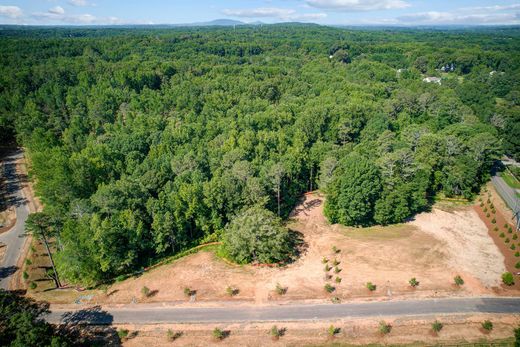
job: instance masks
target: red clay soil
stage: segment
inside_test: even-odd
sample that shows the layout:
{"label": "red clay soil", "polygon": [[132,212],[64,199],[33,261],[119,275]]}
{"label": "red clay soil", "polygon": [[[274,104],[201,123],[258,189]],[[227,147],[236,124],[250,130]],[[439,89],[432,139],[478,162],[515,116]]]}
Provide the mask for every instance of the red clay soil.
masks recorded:
{"label": "red clay soil", "polygon": [[[520,252],[520,237],[519,233],[515,231],[515,227],[507,220],[501,212],[497,209],[494,215],[490,206],[487,202],[487,195],[482,194],[482,199],[484,203],[484,207],[480,207],[480,203],[474,206],[475,211],[476,211],[481,219],[486,225],[488,229],[488,233],[503,255],[505,259],[506,270],[514,274],[515,282],[514,286],[507,286],[502,284],[501,289],[497,294],[512,295],[520,295],[520,276],[515,274],[520,271],[520,269],[515,268],[515,265],[520,262],[520,257],[515,256],[515,252]],[[512,233],[508,233],[508,228],[503,227],[507,223],[513,229]],[[518,237],[515,241],[511,238],[517,233]],[[511,250],[510,248],[513,243],[517,249]],[[502,239],[499,235],[502,233],[506,234]],[[494,225],[491,221],[494,217],[496,221]],[[509,243],[504,242],[506,239],[510,239]],[[494,231],[495,227],[497,227],[499,231]],[[487,212],[482,211],[487,207]],[[487,213],[489,213],[490,217],[487,217]]]}

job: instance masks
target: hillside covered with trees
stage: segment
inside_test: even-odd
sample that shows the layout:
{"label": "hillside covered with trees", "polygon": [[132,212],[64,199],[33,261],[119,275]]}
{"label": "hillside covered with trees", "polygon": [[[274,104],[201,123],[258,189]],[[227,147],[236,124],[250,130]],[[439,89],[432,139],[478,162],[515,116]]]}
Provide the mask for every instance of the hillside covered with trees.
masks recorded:
{"label": "hillside covered with trees", "polygon": [[[327,196],[325,212],[331,222],[357,226],[398,223],[429,207],[436,195],[472,197],[489,177],[494,160],[504,152],[520,160],[520,29],[492,28],[468,31],[388,30],[351,30],[296,24],[286,25],[178,29],[128,28],[85,29],[4,27],[0,34],[0,139],[4,144],[14,138],[31,160],[37,190],[45,206],[45,228],[57,243],[56,263],[61,276],[68,281],[91,285],[124,274],[205,241],[221,239],[227,224],[232,232],[245,222],[253,231],[259,216],[267,216],[276,226],[265,229],[265,236],[281,228],[276,216],[286,217],[303,192],[320,188]],[[441,84],[423,82],[429,76],[442,77]],[[248,254],[239,256],[244,261],[250,260]]]}

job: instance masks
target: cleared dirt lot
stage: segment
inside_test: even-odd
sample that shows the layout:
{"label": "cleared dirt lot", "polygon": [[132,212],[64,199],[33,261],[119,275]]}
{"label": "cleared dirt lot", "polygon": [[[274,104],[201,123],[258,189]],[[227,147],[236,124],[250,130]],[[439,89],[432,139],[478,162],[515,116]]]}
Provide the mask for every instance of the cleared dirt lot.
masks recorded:
{"label": "cleared dirt lot", "polygon": [[[171,301],[186,305],[223,304],[229,300],[260,304],[269,302],[306,301],[330,301],[334,296],[342,300],[380,300],[399,297],[425,297],[495,294],[504,268],[504,258],[488,234],[486,226],[479,218],[473,207],[461,207],[449,212],[436,209],[432,212],[419,215],[412,222],[394,226],[357,229],[328,224],[323,215],[323,199],[317,195],[307,195],[292,215],[288,226],[303,235],[307,247],[300,258],[294,263],[282,268],[266,268],[233,265],[217,257],[214,252],[204,251],[181,259],[171,264],[162,266],[140,276],[113,285],[105,291],[92,291],[84,293],[72,293],[55,298],[45,294],[45,299],[63,303],[71,303],[72,299],[81,296],[89,298],[85,303],[118,303]],[[459,288],[453,284],[454,275],[461,275],[466,283]],[[277,295],[274,289],[277,283],[288,289],[286,295]],[[225,292],[228,285],[239,289],[238,295],[231,297]],[[191,299],[184,295],[185,286],[197,292]],[[145,285],[153,293],[147,298],[142,297],[141,290]],[[326,282],[335,287],[335,291],[329,294],[323,289]],[[407,283],[414,276],[420,284],[414,289]],[[376,285],[376,290],[372,292],[366,288],[366,281]],[[324,256],[329,259],[330,270],[325,272]],[[338,262],[337,274],[334,269],[334,259]],[[338,254],[333,251],[333,245],[338,249]],[[341,283],[336,283],[336,277],[341,278]]]}

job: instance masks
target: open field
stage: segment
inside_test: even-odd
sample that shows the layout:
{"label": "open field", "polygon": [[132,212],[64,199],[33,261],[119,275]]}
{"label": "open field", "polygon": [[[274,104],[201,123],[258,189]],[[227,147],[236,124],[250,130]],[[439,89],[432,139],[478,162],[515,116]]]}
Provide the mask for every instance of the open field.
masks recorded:
{"label": "open field", "polygon": [[[329,301],[334,297],[343,300],[376,300],[400,297],[414,298],[495,294],[509,290],[500,285],[500,276],[505,270],[504,257],[489,236],[487,227],[472,207],[456,207],[450,212],[434,208],[432,212],[418,215],[413,222],[386,227],[350,228],[328,224],[323,215],[323,199],[317,195],[307,195],[291,215],[289,227],[303,235],[305,244],[303,254],[293,264],[280,268],[275,268],[235,265],[218,258],[213,250],[204,250],[111,286],[104,290],[88,291],[81,293],[71,290],[47,291],[50,282],[29,293],[37,298],[64,304],[71,303],[79,298],[82,303],[176,302],[189,305],[230,301],[240,301],[258,304],[273,302],[306,301],[312,302]],[[461,275],[466,284],[459,287],[452,283],[455,275]],[[278,283],[288,291],[283,295],[277,294],[275,290]],[[230,296],[226,291],[227,287],[238,288],[238,295]],[[408,282],[414,276],[420,284],[413,289]],[[371,282],[377,287],[373,292],[366,288],[366,282]],[[144,286],[150,289],[150,295],[145,298],[141,292]],[[183,291],[188,286],[195,294],[189,298]],[[334,287],[333,293],[327,293],[324,288],[327,283]],[[41,251],[37,251],[42,262],[46,260]],[[334,245],[338,251],[333,252]]]}
{"label": "open field", "polygon": [[[362,319],[354,320],[341,320],[326,322],[295,322],[278,323],[276,328],[285,329],[283,336],[274,341],[269,334],[272,324],[266,323],[242,324],[226,324],[218,326],[221,330],[229,332],[229,336],[218,342],[212,338],[212,331],[216,326],[210,325],[178,324],[174,325],[131,325],[117,326],[121,329],[127,329],[134,337],[123,342],[123,346],[170,346],[172,342],[167,339],[168,328],[181,335],[172,343],[181,346],[303,346],[339,346],[372,344],[377,345],[401,344],[413,346],[423,346],[427,344],[462,344],[494,342],[498,345],[509,346],[512,342],[513,329],[518,326],[519,316],[501,316],[473,315],[471,316],[408,318],[399,318],[385,317],[385,322],[392,326],[391,332],[387,335],[382,335],[378,330],[379,321]],[[442,329],[438,334],[434,334],[431,329],[431,324],[436,318],[444,324]],[[493,331],[488,333],[482,330],[481,324],[485,319],[493,320]],[[332,338],[326,333],[331,325],[339,329],[337,334]]]}

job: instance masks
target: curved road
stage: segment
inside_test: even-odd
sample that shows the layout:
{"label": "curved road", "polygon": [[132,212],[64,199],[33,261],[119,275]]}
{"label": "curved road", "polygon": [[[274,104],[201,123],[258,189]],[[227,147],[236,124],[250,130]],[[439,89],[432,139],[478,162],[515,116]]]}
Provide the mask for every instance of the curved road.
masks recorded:
{"label": "curved road", "polygon": [[28,216],[29,212],[26,199],[23,195],[20,179],[17,174],[16,167],[16,160],[23,158],[23,152],[19,149],[11,151],[2,161],[4,162],[2,176],[6,178],[7,187],[6,202],[7,206],[15,206],[16,210],[16,224],[8,231],[0,234],[0,243],[7,246],[6,252],[2,260],[0,260],[0,288],[8,289],[9,283],[13,275],[17,269],[17,263],[25,243],[25,237],[24,232],[25,222]]}
{"label": "curved road", "polygon": [[139,304],[122,308],[108,308],[104,311],[100,306],[79,310],[54,310],[45,318],[52,323],[64,323],[107,324],[118,323],[116,324],[193,323],[255,322],[271,321],[329,320],[331,319],[390,316],[419,316],[453,314],[486,313],[520,314],[520,298],[504,298],[491,297],[487,298],[461,298],[395,301],[339,304],[297,305],[284,305],[259,307],[245,306],[234,306],[218,308],[185,307],[181,308],[164,306],[159,304],[153,305]]}

